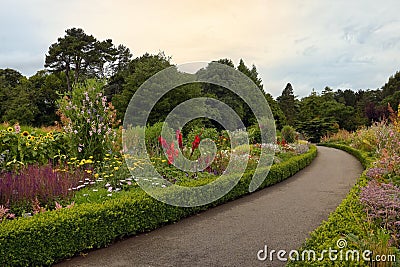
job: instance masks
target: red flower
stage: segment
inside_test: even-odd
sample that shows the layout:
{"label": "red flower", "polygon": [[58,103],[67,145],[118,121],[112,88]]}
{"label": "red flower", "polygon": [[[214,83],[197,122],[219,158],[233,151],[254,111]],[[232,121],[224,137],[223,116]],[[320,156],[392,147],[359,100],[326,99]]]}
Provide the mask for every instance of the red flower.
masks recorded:
{"label": "red flower", "polygon": [[161,136],[159,136],[158,139],[159,142],[164,149],[165,149],[169,146],[168,145],[165,139]]}
{"label": "red flower", "polygon": [[177,156],[179,155],[179,150],[175,149],[173,141],[168,148],[167,152],[168,160],[168,164],[172,164]]}
{"label": "red flower", "polygon": [[183,147],[183,145],[182,134],[180,130],[177,130],[176,132],[176,136],[178,143],[179,148],[182,149]]}
{"label": "red flower", "polygon": [[197,149],[200,143],[200,136],[198,135],[196,135],[193,142],[192,143],[192,147],[191,156],[192,156],[195,149]]}

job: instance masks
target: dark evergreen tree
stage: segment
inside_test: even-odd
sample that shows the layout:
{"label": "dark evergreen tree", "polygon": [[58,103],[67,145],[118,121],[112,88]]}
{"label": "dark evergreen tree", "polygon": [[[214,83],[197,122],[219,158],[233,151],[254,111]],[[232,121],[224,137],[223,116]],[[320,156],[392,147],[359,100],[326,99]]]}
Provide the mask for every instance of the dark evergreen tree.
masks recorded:
{"label": "dark evergreen tree", "polygon": [[296,113],[297,115],[296,108],[296,98],[291,84],[289,83],[288,83],[282,93],[277,99],[278,103],[286,118],[287,124],[293,126],[294,126],[296,119]]}

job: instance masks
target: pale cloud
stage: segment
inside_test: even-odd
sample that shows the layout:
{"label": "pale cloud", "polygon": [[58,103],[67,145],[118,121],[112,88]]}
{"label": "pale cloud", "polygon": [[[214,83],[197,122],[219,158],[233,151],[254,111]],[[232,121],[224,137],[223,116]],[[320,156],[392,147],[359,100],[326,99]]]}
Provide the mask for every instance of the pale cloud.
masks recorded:
{"label": "pale cloud", "polygon": [[199,1],[195,0],[167,1],[162,0],[144,1],[117,0],[113,1],[76,0],[64,1],[45,0],[27,1],[8,1],[0,12],[0,22],[4,25],[0,30],[0,67],[13,67],[28,75],[32,75],[37,70],[43,68],[44,56],[49,46],[64,34],[65,28],[80,27],[99,39],[111,38],[117,45],[121,43],[129,47],[136,57],[146,52],[157,53],[162,50],[177,64],[196,61],[208,61],[223,58],[230,58],[237,64],[242,57],[247,65],[256,64],[266,89],[275,96],[280,94],[288,81],[292,83],[296,94],[301,96],[308,95],[313,87],[320,92],[324,87],[360,89],[376,89],[385,83],[388,77],[398,70],[400,58],[400,21],[397,14],[400,4],[397,0],[377,1],[373,0],[355,1],[290,0],[272,1],[255,0],[251,1],[228,0],[218,1]]}

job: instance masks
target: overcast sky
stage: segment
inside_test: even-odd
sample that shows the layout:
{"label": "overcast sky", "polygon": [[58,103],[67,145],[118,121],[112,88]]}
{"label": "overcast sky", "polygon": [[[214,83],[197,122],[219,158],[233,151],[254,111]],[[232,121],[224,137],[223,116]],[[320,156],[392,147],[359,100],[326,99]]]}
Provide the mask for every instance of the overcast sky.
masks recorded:
{"label": "overcast sky", "polygon": [[78,27],[100,40],[111,38],[115,44],[123,44],[130,48],[134,56],[139,56],[146,52],[153,53],[164,51],[167,56],[171,56],[174,64],[230,58],[236,65],[241,57],[247,65],[255,64],[264,83],[264,88],[274,96],[279,96],[288,81],[292,83],[296,95],[307,96],[314,87],[319,92],[326,86],[345,89],[375,89],[381,87],[391,75],[400,69],[400,1],[396,0],[297,0],[213,0],[155,0],[151,1],[123,0],[104,1],[98,0],[70,0],[66,1],[44,0],[0,0],[0,68],[13,68],[30,77],[43,67],[45,55],[50,45],[65,34],[66,28]]}

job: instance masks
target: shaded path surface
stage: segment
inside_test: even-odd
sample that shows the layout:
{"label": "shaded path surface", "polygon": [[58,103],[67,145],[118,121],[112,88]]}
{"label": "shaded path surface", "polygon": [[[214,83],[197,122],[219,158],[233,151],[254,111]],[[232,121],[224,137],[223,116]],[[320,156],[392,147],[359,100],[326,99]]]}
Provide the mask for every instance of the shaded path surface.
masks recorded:
{"label": "shaded path surface", "polygon": [[277,261],[275,253],[275,260],[271,262],[267,260],[262,262],[257,260],[257,252],[267,245],[269,249],[290,251],[301,246],[311,231],[317,227],[338,206],[354,184],[362,171],[362,166],[354,157],[342,151],[325,147],[318,147],[318,156],[310,165],[289,179],[276,185],[254,193],[250,195],[153,231],[115,243],[107,248],[91,251],[85,256],[76,257],[58,264],[57,266],[284,266],[283,262]]}

